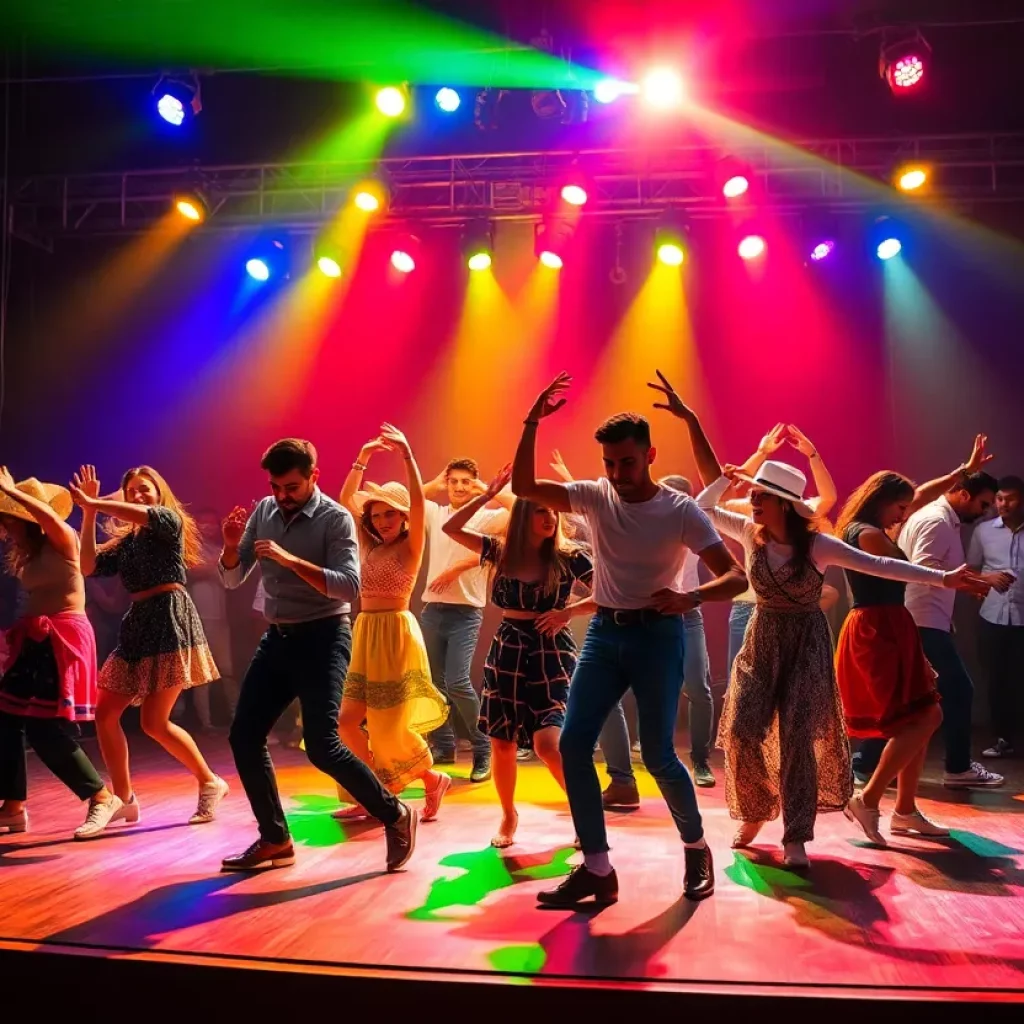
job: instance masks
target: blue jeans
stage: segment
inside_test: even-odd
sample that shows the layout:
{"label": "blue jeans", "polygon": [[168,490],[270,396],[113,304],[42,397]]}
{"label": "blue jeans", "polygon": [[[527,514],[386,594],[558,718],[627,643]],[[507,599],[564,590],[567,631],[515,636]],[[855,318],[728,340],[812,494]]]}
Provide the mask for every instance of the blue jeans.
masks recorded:
{"label": "blue jeans", "polygon": [[748,624],[756,606],[756,602],[746,601],[734,601],[731,606],[728,623],[729,627],[728,640],[728,660],[726,682],[727,688],[731,679],[732,668],[737,655],[744,641]]}
{"label": "blue jeans", "polygon": [[674,732],[684,668],[685,629],[682,617],[667,617],[636,625],[620,626],[599,613],[591,622],[573,678],[560,745],[570,807],[583,852],[596,853],[608,851],[600,784],[593,760],[593,750],[606,720],[631,687],[637,703],[639,733],[644,763],[660,788],[684,843],[700,841],[703,831],[693,783],[674,748]]}
{"label": "blue jeans", "polygon": [[685,645],[683,670],[684,674],[683,691],[689,702],[689,727],[691,746],[691,760],[696,764],[706,763],[710,753],[714,715],[714,706],[710,683],[710,671],[703,617],[700,609],[694,609],[684,615]]}
{"label": "blue jeans", "polygon": [[474,757],[488,757],[490,753],[490,740],[479,728],[480,701],[471,681],[472,662],[479,637],[484,611],[477,607],[439,602],[429,602],[424,605],[420,618],[434,685],[446,695],[451,706],[450,718],[430,736],[438,754],[453,755],[456,749],[456,729],[471,742]]}
{"label": "blue jeans", "polygon": [[[926,658],[938,675],[937,686],[942,699],[943,720],[942,729],[945,746],[945,771],[949,773],[967,772],[971,765],[971,746],[973,683],[958,653],[952,633],[932,628],[918,628]],[[867,776],[873,774],[887,741],[883,739],[867,739],[853,757],[853,768],[857,774]]]}

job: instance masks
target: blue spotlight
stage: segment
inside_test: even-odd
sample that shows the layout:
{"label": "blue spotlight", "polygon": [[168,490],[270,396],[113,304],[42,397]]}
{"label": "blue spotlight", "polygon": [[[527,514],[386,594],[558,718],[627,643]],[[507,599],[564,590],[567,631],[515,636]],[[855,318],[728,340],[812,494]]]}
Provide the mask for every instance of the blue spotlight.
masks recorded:
{"label": "blue spotlight", "polygon": [[900,253],[902,249],[902,244],[898,238],[890,237],[882,240],[878,245],[876,251],[877,257],[881,260],[888,260],[894,257]]}
{"label": "blue spotlight", "polygon": [[461,98],[459,94],[455,89],[448,87],[443,87],[438,90],[435,96],[435,103],[440,110],[445,113],[453,113],[458,110],[461,104]]}
{"label": "blue spotlight", "polygon": [[268,280],[270,276],[270,267],[263,259],[257,258],[252,258],[247,261],[246,266],[246,270],[249,276],[257,281],[264,282]]}
{"label": "blue spotlight", "polygon": [[167,123],[175,127],[180,127],[200,113],[202,108],[199,78],[193,75],[180,79],[165,77],[159,81],[153,91],[157,114]]}

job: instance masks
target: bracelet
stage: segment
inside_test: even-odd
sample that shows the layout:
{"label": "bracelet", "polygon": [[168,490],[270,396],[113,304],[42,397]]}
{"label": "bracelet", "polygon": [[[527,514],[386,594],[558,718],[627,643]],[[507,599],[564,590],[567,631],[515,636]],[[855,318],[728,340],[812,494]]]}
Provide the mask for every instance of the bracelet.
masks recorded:
{"label": "bracelet", "polygon": [[523,421],[524,425],[528,425],[539,426],[539,420],[526,419]]}
{"label": "bracelet", "polygon": [[818,453],[815,449],[808,455],[808,459],[812,459],[817,458],[819,457]]}
{"label": "bracelet", "polygon": [[357,461],[352,464],[352,469],[362,472],[367,469],[367,465]]}

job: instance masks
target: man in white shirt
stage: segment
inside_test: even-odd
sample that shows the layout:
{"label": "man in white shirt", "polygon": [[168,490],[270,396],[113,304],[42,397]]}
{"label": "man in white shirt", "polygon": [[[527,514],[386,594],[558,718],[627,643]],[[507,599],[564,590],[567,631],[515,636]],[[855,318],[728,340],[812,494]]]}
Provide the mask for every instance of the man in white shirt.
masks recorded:
{"label": "man in white shirt", "polygon": [[[598,481],[557,482],[536,480],[535,455],[537,424],[563,406],[571,378],[562,373],[541,393],[527,417],[513,467],[512,488],[516,495],[561,512],[585,515],[591,532],[595,567],[593,595],[598,607],[588,631],[573,679],[560,744],[569,803],[585,860],[560,886],[537,897],[546,906],[571,907],[590,897],[604,905],[618,899],[618,880],[610,863],[599,779],[593,763],[593,749],[606,719],[629,688],[636,698],[643,760],[662,792],[684,844],[684,894],[691,900],[705,899],[715,891],[712,859],[704,835],[692,779],[674,749],[674,731],[684,671],[685,628],[682,616],[706,600],[729,600],[746,588],[746,576],[693,498],[655,483],[650,472],[656,455],[646,418],[626,412],[603,423],[594,436],[601,445],[606,477]],[[689,550],[695,551],[717,578],[687,594],[674,590]],[[679,415],[680,401],[663,377],[656,387],[668,401],[658,406]]]}
{"label": "man in white shirt", "polygon": [[[942,700],[945,759],[944,785],[949,788],[970,788],[1000,786],[1004,777],[991,772],[971,758],[973,684],[954,643],[952,621],[956,592],[952,589],[911,584],[907,586],[905,602],[918,627],[925,655],[938,676],[937,684]],[[985,515],[995,500],[997,481],[986,472],[976,472],[967,476],[944,496],[918,510],[906,521],[899,538],[899,545],[912,563],[946,571],[954,570],[966,562],[960,531],[962,523],[974,523]]]}
{"label": "man in white shirt", "polygon": [[997,518],[979,524],[975,530],[969,547],[968,562],[971,567],[980,570],[992,588],[981,606],[978,637],[980,658],[987,676],[992,727],[997,741],[982,753],[984,757],[1012,757],[1017,733],[1024,715],[1024,567],[1024,478],[1009,475],[999,480],[996,501]]}
{"label": "man in white shirt", "polygon": [[[487,574],[477,558],[466,558],[466,550],[443,531],[443,526],[456,511],[479,494],[483,488],[475,460],[457,458],[448,463],[442,476],[428,485],[428,495],[443,487],[449,502],[443,506],[431,500],[426,501],[427,559],[426,583],[420,620],[435,685],[447,695],[452,711],[446,723],[430,735],[437,764],[454,763],[457,751],[456,726],[471,741],[473,752],[472,782],[484,782],[491,776],[489,738],[479,729],[480,701],[471,679],[472,662],[479,637],[487,595]],[[507,516],[506,508],[482,509],[470,521],[466,528],[482,533],[499,533]],[[502,504],[511,505],[513,497],[506,493],[498,496]]]}

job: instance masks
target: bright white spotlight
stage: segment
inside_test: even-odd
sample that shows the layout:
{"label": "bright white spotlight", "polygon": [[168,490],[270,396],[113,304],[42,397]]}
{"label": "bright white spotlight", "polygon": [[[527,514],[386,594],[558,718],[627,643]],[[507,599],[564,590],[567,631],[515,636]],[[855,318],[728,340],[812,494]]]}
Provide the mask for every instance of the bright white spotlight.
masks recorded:
{"label": "bright white spotlight", "polygon": [[740,241],[737,251],[740,257],[745,260],[751,260],[759,257],[766,251],[766,244],[764,238],[758,235],[748,235]]}
{"label": "bright white spotlight", "polygon": [[651,106],[660,110],[667,110],[680,106],[685,98],[685,88],[682,79],[679,74],[670,68],[658,68],[649,72],[642,82],[642,89],[645,100]]}
{"label": "bright white spotlight", "polygon": [[268,280],[270,276],[270,269],[267,263],[263,259],[257,258],[252,258],[246,262],[246,270],[249,276],[258,281],[264,282]]}
{"label": "bright white spotlight", "polygon": [[340,278],[342,275],[342,269],[340,263],[334,258],[326,255],[320,257],[317,262],[318,269],[326,276],[330,278]]}
{"label": "bright white spotlight", "polygon": [[438,90],[435,96],[435,103],[440,110],[445,113],[453,113],[458,110],[461,104],[461,98],[459,94],[455,89],[448,87],[443,87]]}
{"label": "bright white spotlight", "polygon": [[900,253],[902,249],[902,245],[900,240],[891,237],[883,240],[877,245],[876,254],[880,260],[888,260],[894,257]]}
{"label": "bright white spotlight", "polygon": [[412,255],[400,249],[392,252],[390,261],[393,268],[397,271],[404,274],[408,274],[415,270],[416,264]]}

